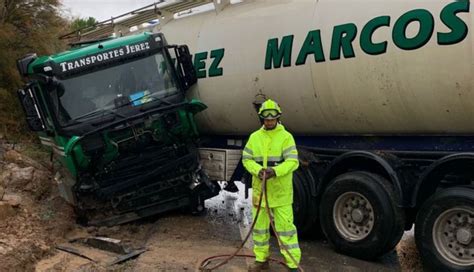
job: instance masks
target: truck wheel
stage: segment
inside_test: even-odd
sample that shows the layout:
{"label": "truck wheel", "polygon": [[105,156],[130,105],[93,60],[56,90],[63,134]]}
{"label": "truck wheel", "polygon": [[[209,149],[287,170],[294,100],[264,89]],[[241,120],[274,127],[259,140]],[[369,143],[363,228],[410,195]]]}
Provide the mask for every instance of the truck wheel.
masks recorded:
{"label": "truck wheel", "polygon": [[417,216],[415,227],[415,235],[416,243],[421,255],[424,264],[428,267],[436,271],[474,271],[474,189],[466,187],[453,187],[441,191],[435,194],[424,203]]}
{"label": "truck wheel", "polygon": [[335,178],[329,185],[323,194],[320,207],[321,221],[321,226],[326,236],[339,252],[362,259],[373,259],[390,251],[399,241],[404,231],[404,216],[403,211],[397,204],[397,198],[391,184],[384,178],[378,175],[367,172],[358,171],[343,174]]}
{"label": "truck wheel", "polygon": [[319,231],[316,227],[316,220],[318,217],[318,213],[317,204],[315,199],[311,193],[311,187],[310,182],[313,182],[312,177],[306,172],[310,170],[301,167],[294,172],[293,180],[294,190],[294,201],[293,205],[294,215],[294,221],[298,231],[298,234],[303,237],[316,237]]}
{"label": "truck wheel", "polygon": [[84,210],[76,206],[74,206],[74,211],[76,218],[76,223],[82,226],[87,226],[89,221],[89,219],[87,215],[87,211]]}

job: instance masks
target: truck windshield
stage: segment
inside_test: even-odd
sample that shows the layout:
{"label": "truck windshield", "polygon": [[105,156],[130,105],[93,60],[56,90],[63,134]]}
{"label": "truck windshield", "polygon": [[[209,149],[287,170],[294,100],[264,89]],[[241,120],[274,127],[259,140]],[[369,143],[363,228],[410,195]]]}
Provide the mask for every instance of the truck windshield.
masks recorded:
{"label": "truck windshield", "polygon": [[110,112],[124,105],[137,106],[164,98],[179,92],[168,65],[163,55],[160,53],[154,55],[130,62],[91,73],[86,74],[71,78],[61,80],[58,88],[52,94],[59,122],[63,126],[82,120],[96,116],[96,113]]}

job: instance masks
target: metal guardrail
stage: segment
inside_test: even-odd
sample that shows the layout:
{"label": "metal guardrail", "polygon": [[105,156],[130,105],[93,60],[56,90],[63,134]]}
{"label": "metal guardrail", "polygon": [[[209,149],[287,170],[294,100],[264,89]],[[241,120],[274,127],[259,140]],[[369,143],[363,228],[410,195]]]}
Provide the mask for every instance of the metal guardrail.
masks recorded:
{"label": "metal guardrail", "polygon": [[[215,1],[213,0],[189,1],[183,0],[175,0],[171,2],[160,0],[159,1],[143,7],[97,23],[92,26],[85,27],[68,33],[61,36],[58,38],[72,41],[70,42],[93,40],[108,37],[117,31],[118,28],[129,28],[149,22],[156,19],[161,19],[162,15],[167,14],[167,16],[173,16],[177,13],[197,7],[212,3]],[[171,20],[169,17],[167,21]]]}

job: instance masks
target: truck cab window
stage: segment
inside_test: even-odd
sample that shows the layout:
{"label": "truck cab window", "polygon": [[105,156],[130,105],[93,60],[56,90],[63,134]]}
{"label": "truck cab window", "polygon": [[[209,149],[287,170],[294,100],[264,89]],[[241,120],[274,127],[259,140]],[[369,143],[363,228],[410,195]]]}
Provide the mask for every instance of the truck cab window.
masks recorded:
{"label": "truck cab window", "polygon": [[174,79],[168,68],[168,64],[162,54],[158,53],[141,59],[108,68],[92,73],[84,74],[74,77],[60,80],[60,84],[64,86],[64,90],[57,93],[59,107],[57,112],[59,121],[63,127],[73,123],[77,118],[94,117],[88,113],[98,112],[101,113],[101,110],[116,110],[114,104],[114,100],[119,97],[126,97],[130,102],[130,106],[138,106],[147,103],[175,94],[179,92]]}

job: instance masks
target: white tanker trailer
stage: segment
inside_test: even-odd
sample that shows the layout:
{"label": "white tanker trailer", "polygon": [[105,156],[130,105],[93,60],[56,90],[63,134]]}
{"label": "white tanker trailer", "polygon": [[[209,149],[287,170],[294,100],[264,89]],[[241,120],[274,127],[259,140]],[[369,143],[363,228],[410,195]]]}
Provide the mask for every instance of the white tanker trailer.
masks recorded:
{"label": "white tanker trailer", "polygon": [[160,28],[170,42],[188,45],[194,56],[195,66],[200,80],[191,95],[202,99],[209,107],[201,116],[201,129],[207,133],[239,135],[247,135],[255,129],[257,117],[253,106],[256,96],[263,95],[277,99],[285,111],[283,122],[296,135],[375,135],[411,134],[416,135],[470,134],[474,132],[472,117],[474,113],[474,56],[474,41],[470,32],[474,19],[468,8],[468,1],[450,4],[454,1],[366,1],[303,0],[287,1],[250,1],[229,6],[217,13],[212,11],[171,21]]}
{"label": "white tanker trailer", "polygon": [[[283,110],[282,122],[295,136],[301,163],[294,176],[295,220],[301,234],[312,235],[321,229],[338,251],[358,258],[373,259],[393,249],[405,231],[415,226],[415,238],[424,263],[434,270],[473,271],[474,267],[474,44],[473,36],[474,17],[468,0],[352,0],[295,0],[245,1],[232,5],[229,0],[178,1],[154,4],[101,23],[91,31],[80,34],[87,39],[68,52],[38,58],[32,54],[18,61],[19,72],[30,81],[19,94],[30,128],[38,133],[42,142],[58,155],[66,170],[55,176],[63,197],[77,208],[91,224],[118,224],[180,207],[201,211],[204,200],[218,193],[216,181],[228,181],[230,190],[234,181],[250,181],[240,162],[242,149],[249,134],[260,126],[256,110],[265,97],[279,101]],[[121,38],[86,41],[91,38],[127,32],[133,26],[158,16],[161,20],[154,32]],[[177,13],[204,3],[215,3],[215,10],[180,17]],[[198,135],[193,116],[196,112],[202,141],[197,152]],[[186,91],[189,98],[198,98],[202,102],[183,98]]]}
{"label": "white tanker trailer", "polygon": [[249,1],[163,23],[157,27],[172,43],[187,44],[194,55],[194,64],[199,80],[188,95],[201,99],[209,108],[197,116],[201,132],[208,137],[201,152],[204,167],[212,178],[218,180],[240,180],[242,169],[238,155],[250,133],[260,126],[255,108],[267,97],[279,102],[283,110],[282,122],[295,135],[302,165],[295,175],[295,198],[296,222],[303,235],[317,232],[320,224],[325,234],[338,251],[361,258],[371,259],[391,250],[399,241],[404,231],[415,225],[416,242],[425,263],[436,270],[474,270],[474,94],[474,18],[469,1],[438,0],[426,1],[395,0],[391,1],[273,0],[269,1]]}

